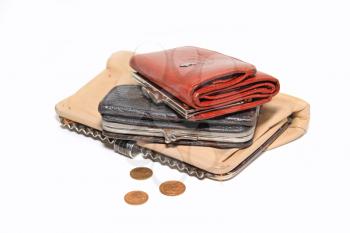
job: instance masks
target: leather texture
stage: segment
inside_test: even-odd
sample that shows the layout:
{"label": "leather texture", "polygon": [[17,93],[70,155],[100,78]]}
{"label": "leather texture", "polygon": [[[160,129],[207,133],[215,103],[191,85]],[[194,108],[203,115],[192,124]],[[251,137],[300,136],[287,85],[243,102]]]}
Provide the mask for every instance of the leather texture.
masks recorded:
{"label": "leather texture", "polygon": [[[287,144],[303,136],[307,131],[310,119],[310,107],[308,103],[301,99],[288,95],[280,93],[261,108],[257,125],[252,145],[244,149],[219,149],[210,147],[192,146],[183,146],[169,147],[163,144],[147,143],[140,141],[137,142],[139,146],[145,147],[166,155],[172,158],[178,159],[201,169],[218,174],[223,174],[235,168],[262,146],[286,123],[288,118],[291,117],[291,122],[285,132],[281,135],[268,146],[268,150]],[[99,74],[82,87],[75,93],[56,104],[55,109],[57,114],[62,117],[87,126],[97,130],[102,131],[101,116],[98,110],[98,104],[111,89],[118,85],[137,84],[131,76],[132,69],[128,65],[133,52],[122,51],[114,53],[108,61],[105,69]]]}
{"label": "leather texture", "polygon": [[[213,119],[193,122],[178,117],[174,111],[165,105],[161,104],[156,104],[151,100],[144,96],[140,86],[134,85],[121,85],[112,89],[104,98],[99,105],[99,111],[102,116],[102,121],[103,135],[119,139],[140,141],[162,143],[181,145],[204,146],[208,146],[220,148],[242,148],[251,145],[257,120],[258,114],[257,108],[238,113],[234,113],[219,119]],[[241,122],[252,124],[251,126],[241,125]],[[225,139],[230,141],[223,141]]]}
{"label": "leather texture", "polygon": [[258,72],[254,66],[235,58],[213,51],[196,47],[179,47],[179,48],[143,54],[138,54],[133,56],[130,61],[130,65],[139,75],[148,80],[192,108],[211,111],[201,112],[188,119],[193,120],[208,119],[227,114],[244,110],[258,106],[270,101],[279,91],[280,87],[277,79],[262,72]]}
{"label": "leather texture", "polygon": [[106,95],[99,105],[99,111],[104,121],[126,124],[144,126],[163,128],[184,129],[194,129],[212,132],[220,132],[241,133],[249,130],[256,125],[257,119],[257,108],[250,109],[245,111],[207,120],[197,121],[191,121],[181,118],[170,108],[163,104],[156,104],[142,94],[141,86],[135,85],[121,85],[114,88]]}

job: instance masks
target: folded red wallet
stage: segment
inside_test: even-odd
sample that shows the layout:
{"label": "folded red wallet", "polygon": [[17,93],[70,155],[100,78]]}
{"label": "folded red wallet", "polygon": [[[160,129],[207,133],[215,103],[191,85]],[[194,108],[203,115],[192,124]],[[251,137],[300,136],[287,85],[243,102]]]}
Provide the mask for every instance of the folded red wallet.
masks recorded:
{"label": "folded red wallet", "polygon": [[[186,105],[186,109],[192,109],[191,114],[183,114],[184,117],[193,120],[198,120],[207,119],[252,108],[263,104],[271,100],[271,98],[279,92],[279,83],[277,79],[269,75],[257,71],[253,65],[223,54],[205,49],[196,47],[181,47],[157,52],[133,55],[129,65],[135,70],[137,75],[146,81],[147,86],[157,87],[158,89],[167,93],[167,96],[174,97]],[[181,114],[178,108],[168,104]],[[167,103],[170,101],[163,101]]]}

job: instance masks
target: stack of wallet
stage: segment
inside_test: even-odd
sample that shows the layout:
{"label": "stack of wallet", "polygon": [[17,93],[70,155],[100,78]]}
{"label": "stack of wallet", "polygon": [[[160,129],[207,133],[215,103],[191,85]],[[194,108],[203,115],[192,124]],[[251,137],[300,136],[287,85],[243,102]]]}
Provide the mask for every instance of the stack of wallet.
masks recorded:
{"label": "stack of wallet", "polygon": [[253,65],[217,52],[195,47],[182,47],[164,51],[135,55],[130,59],[130,65],[134,69],[133,76],[140,86],[130,85],[117,86],[111,90],[99,105],[99,111],[102,116],[102,122],[103,134],[112,138],[179,145],[204,146],[223,148],[243,148],[251,145],[256,126],[260,105],[269,101],[279,90],[279,83],[277,79],[257,71]]}
{"label": "stack of wallet", "polygon": [[163,51],[135,55],[130,52],[124,51],[115,53],[108,61],[106,69],[77,92],[56,105],[56,111],[60,117],[63,126],[81,133],[97,138],[106,143],[113,144],[115,151],[133,158],[137,154],[201,178],[209,178],[217,180],[225,180],[236,175],[264,151],[287,143],[300,137],[306,132],[309,120],[309,105],[303,100],[283,94],[278,94],[280,87],[277,79],[256,69],[253,65],[220,53],[197,47],[181,47]]}

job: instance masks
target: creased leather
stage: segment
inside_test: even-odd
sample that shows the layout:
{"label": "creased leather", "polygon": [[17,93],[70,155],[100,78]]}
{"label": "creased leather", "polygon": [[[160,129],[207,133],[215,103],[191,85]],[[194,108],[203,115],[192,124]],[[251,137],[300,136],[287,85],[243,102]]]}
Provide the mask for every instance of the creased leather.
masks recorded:
{"label": "creased leather", "polygon": [[[244,110],[261,105],[271,100],[271,98],[279,92],[279,83],[277,79],[264,73],[257,71],[253,65],[232,57],[224,55],[220,53],[196,47],[182,47],[178,48],[156,52],[134,55],[130,61],[130,65],[138,74],[147,79],[189,106],[195,109],[212,109],[212,111],[199,113],[188,119],[195,120],[208,119],[230,113]],[[237,105],[231,106],[236,103]]]}
{"label": "creased leather", "polygon": [[[254,138],[253,144],[247,148],[242,150],[236,149],[216,149],[208,147],[178,146],[169,148],[161,144],[156,144],[150,143],[144,144],[138,142],[139,145],[147,147],[171,157],[177,158],[190,164],[208,171],[218,174],[222,174],[229,171],[259,148],[286,122],[289,116],[291,119],[291,123],[287,130],[270,145],[268,149],[276,148],[299,138],[306,133],[309,124],[310,114],[310,107],[308,103],[301,99],[281,93],[272,98],[270,102],[262,106]],[[137,83],[131,77],[131,70],[128,64],[132,54],[131,52],[116,52],[108,61],[107,68],[85,85],[73,95],[59,102],[55,107],[57,114],[60,116],[101,131],[101,117],[98,111],[98,104],[109,91],[116,85],[133,84]]]}
{"label": "creased leather", "polygon": [[185,129],[191,129],[202,130],[212,132],[218,132],[239,133],[247,131],[256,126],[257,119],[256,108],[251,109],[237,113],[230,114],[226,116],[200,121],[191,121],[181,118],[170,108],[163,104],[155,104],[143,95],[140,86],[132,85],[121,85],[112,89],[104,98],[99,105],[99,111],[105,121],[133,125],[146,126],[160,128]]}
{"label": "creased leather", "polygon": [[[188,136],[194,136],[201,132],[205,132],[206,136],[211,136],[214,140],[194,139],[178,139],[167,144],[202,146],[208,146],[220,148],[243,148],[251,145],[258,114],[256,108],[239,113],[234,113],[220,119],[214,119],[199,121],[189,121],[178,117],[175,112],[164,104],[156,104],[151,100],[144,96],[140,86],[136,85],[120,85],[112,89],[99,104],[99,110],[103,120],[102,125],[108,122],[109,124],[114,123],[122,124],[125,127],[122,132],[127,134],[123,134],[119,131],[113,131],[104,127],[103,134],[107,136],[119,139],[161,143],[166,143],[165,137],[161,137],[154,135],[135,135],[135,130],[131,127],[138,126],[146,127],[146,129],[155,129],[177,131],[181,130],[183,135],[186,131]],[[224,142],[220,139],[215,137],[216,132],[225,134],[227,138],[233,139],[237,136],[238,140],[234,142]],[[240,122],[251,123],[252,126],[241,125]],[[246,139],[241,138],[246,134]],[[124,131],[129,129],[129,133]],[[238,116],[242,116],[241,120]],[[226,126],[222,121],[226,122]]]}

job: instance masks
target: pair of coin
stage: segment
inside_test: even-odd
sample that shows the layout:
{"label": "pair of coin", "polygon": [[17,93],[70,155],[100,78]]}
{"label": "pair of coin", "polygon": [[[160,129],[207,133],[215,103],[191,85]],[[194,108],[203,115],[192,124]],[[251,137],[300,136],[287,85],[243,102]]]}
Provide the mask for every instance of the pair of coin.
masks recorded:
{"label": "pair of coin", "polygon": [[[186,187],[183,183],[179,181],[171,180],[172,181],[167,181],[161,184],[159,188],[160,192],[165,195],[168,196],[176,196],[181,194],[185,192]],[[136,190],[138,191],[133,191],[129,192],[124,196],[124,200],[129,204],[134,205],[139,205],[145,203],[148,199],[148,195],[146,192],[140,191]],[[148,178],[152,176],[153,174],[152,170],[146,167],[137,167],[139,168],[132,169],[130,172],[130,176],[135,179],[139,180],[143,180]]]}
{"label": "pair of coin", "polygon": [[[135,190],[137,191],[132,191],[127,193],[124,197],[125,202],[132,205],[137,205],[144,204],[148,199],[148,195],[146,192]],[[153,175],[153,171],[150,169],[146,167],[137,167],[139,168],[135,168],[130,171],[130,176],[135,179],[138,180],[144,180],[149,178]]]}

